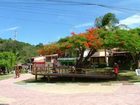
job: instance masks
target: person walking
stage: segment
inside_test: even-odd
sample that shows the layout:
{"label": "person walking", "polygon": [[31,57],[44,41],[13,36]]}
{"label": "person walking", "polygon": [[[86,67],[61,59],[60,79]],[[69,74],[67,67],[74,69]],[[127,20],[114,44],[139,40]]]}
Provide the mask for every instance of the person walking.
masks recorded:
{"label": "person walking", "polygon": [[15,68],[15,73],[16,77],[14,78],[19,78],[20,76],[22,66],[20,66],[16,65]]}
{"label": "person walking", "polygon": [[113,67],[115,76],[117,78],[119,71],[119,65],[115,62]]}

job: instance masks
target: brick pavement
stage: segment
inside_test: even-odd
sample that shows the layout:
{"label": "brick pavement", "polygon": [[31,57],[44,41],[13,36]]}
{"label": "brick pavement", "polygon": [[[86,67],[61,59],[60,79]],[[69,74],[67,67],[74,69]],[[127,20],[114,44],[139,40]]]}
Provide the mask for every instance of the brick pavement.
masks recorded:
{"label": "brick pavement", "polygon": [[[20,78],[16,79],[13,78],[1,81],[0,82],[0,104],[2,104],[2,102],[6,104],[13,105],[140,105],[140,85],[119,85],[119,87],[115,90],[111,92],[99,92],[93,91],[86,93],[83,92],[79,93],[64,94],[54,93],[50,93],[42,91],[38,91],[35,89],[25,87],[14,83],[15,82],[27,79],[33,76],[31,75],[22,75]],[[3,102],[2,99],[5,99]]]}

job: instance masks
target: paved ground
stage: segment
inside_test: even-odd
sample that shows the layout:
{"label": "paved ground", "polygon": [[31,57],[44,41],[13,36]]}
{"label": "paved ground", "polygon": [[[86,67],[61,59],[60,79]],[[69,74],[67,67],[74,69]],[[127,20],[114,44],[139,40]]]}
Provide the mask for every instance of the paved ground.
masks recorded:
{"label": "paved ground", "polygon": [[38,85],[38,84],[30,84],[23,85],[15,84],[15,82],[16,82],[27,79],[32,77],[32,75],[26,74],[27,75],[22,75],[20,78],[16,79],[13,78],[1,81],[0,82],[0,105],[2,104],[17,105],[140,105],[140,86],[139,84],[131,85],[125,85],[119,84],[107,85],[95,84],[89,83],[91,84],[84,83],[76,84],[78,83],[71,84],[73,83],[63,84],[49,84],[51,83],[42,84]]}

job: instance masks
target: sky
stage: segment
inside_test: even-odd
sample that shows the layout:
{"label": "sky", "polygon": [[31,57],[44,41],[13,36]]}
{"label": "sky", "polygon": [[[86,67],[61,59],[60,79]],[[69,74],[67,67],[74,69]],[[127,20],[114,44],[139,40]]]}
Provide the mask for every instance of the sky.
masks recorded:
{"label": "sky", "polygon": [[139,6],[140,4],[140,0],[0,0],[0,38],[7,39],[11,38],[12,39],[16,38],[16,40],[32,44],[32,45],[36,45],[40,43],[46,44],[54,42],[60,39],[61,38],[71,35],[71,32],[75,32],[78,33],[83,32],[87,29],[91,27],[94,27],[94,22],[97,17],[102,16],[107,13],[109,12],[114,13],[119,20],[120,24],[124,24],[131,28],[139,27],[140,25],[140,10]]}

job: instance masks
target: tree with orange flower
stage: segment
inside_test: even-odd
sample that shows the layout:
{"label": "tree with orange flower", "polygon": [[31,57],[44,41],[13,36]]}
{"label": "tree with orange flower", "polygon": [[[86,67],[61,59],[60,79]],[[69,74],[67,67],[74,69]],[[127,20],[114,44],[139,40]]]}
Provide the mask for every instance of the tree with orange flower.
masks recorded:
{"label": "tree with orange flower", "polygon": [[62,50],[59,48],[61,48],[59,43],[52,43],[50,44],[44,45],[44,47],[42,47],[42,48],[38,50],[38,54],[40,55],[44,55],[57,54],[60,56],[62,56],[64,54]]}
{"label": "tree with orange flower", "polygon": [[[78,53],[76,65],[77,68],[80,68],[88,66],[89,62],[88,61],[90,58],[101,46],[102,45],[101,40],[97,32],[98,29],[92,28],[89,29],[85,32],[77,34],[76,33],[72,33],[72,36],[65,38],[60,39],[58,42],[61,46],[62,44],[61,48],[69,50],[77,51]],[[86,52],[88,49],[88,53],[86,57],[84,57],[85,50]]]}

